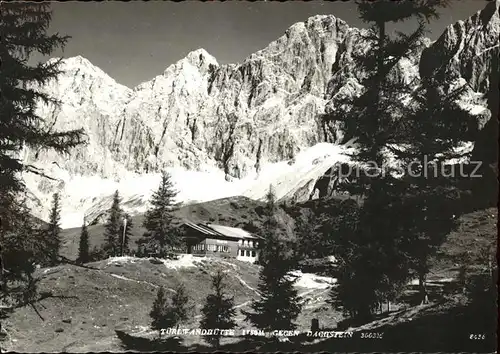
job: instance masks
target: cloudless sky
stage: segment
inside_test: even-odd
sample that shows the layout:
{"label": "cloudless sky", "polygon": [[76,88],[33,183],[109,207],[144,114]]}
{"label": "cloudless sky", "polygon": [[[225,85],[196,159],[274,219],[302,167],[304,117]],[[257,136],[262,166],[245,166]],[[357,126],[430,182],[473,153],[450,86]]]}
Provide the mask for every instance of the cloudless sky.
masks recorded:
{"label": "cloudless sky", "polygon": [[[192,50],[203,48],[215,57],[219,63],[240,63],[250,54],[265,47],[272,41],[280,37],[294,23],[306,20],[310,16],[326,14],[333,15],[346,21],[350,26],[367,27],[359,18],[354,1],[325,2],[321,1],[255,2],[238,1],[220,2],[185,1],[181,2],[134,1],[130,2],[52,2],[53,17],[49,31],[72,36],[62,55],[66,57],[81,55],[99,67],[120,83],[132,87],[161,73],[170,65],[181,59]],[[470,16],[487,5],[486,0],[454,0],[451,6],[441,11],[441,19],[431,22],[428,36],[435,40],[448,25]],[[397,29],[414,28],[411,23],[404,23]],[[53,56],[60,56],[62,52],[56,52]]]}

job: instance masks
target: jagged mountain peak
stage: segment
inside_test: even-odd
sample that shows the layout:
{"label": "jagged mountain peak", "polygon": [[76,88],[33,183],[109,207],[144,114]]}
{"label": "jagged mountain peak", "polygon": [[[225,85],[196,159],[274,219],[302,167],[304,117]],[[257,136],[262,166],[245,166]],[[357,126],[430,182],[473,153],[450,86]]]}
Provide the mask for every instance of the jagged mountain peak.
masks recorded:
{"label": "jagged mountain peak", "polygon": [[[142,83],[136,86],[133,90],[141,95],[147,95],[151,97],[159,96],[157,94],[163,95],[163,91],[171,91],[176,87],[185,86],[190,81],[200,81],[210,71],[219,66],[217,60],[203,48],[199,48],[190,52],[183,58],[179,60],[175,63],[168,66],[162,74],[157,76],[151,80]],[[156,94],[152,92],[156,90]]]}
{"label": "jagged mountain peak", "polygon": [[332,25],[338,26],[340,28],[347,30],[350,28],[347,23],[347,22],[331,14],[315,15],[310,17],[304,21],[298,22],[292,25],[285,31],[285,36],[294,33],[298,33],[302,31],[318,31],[330,29]]}
{"label": "jagged mountain peak", "polygon": [[187,60],[197,67],[208,64],[218,65],[218,63],[215,57],[208,53],[205,49],[201,48],[195,50],[188,53],[185,58]]}
{"label": "jagged mountain peak", "polygon": [[500,0],[496,0],[494,1],[490,1],[490,3],[483,9],[478,11],[477,14],[481,14],[479,15],[482,16],[484,21],[489,22],[491,19],[498,18],[498,16],[500,8]]}
{"label": "jagged mountain peak", "polygon": [[[132,91],[131,89],[118,83],[114,79],[85,57],[79,55],[74,57],[64,58],[52,58],[48,60],[48,63],[60,60],[58,68],[61,72],[57,79],[49,83],[48,86],[52,86],[53,95],[62,100],[70,101],[74,99],[77,102],[81,102],[82,96],[86,97],[88,101],[102,102],[104,98],[104,105],[114,100],[124,101],[129,97]],[[104,97],[97,97],[100,95],[104,95]],[[106,97],[110,98],[107,101]]]}
{"label": "jagged mountain peak", "polygon": [[203,74],[208,70],[211,65],[215,66],[215,67],[219,65],[215,57],[211,56],[204,48],[199,48],[199,49],[189,52],[186,56],[175,63],[167,67],[162,76],[167,76],[172,74],[172,73],[180,70],[189,71],[197,71]]}
{"label": "jagged mountain peak", "polygon": [[98,68],[92,64],[88,59],[80,55],[79,55],[71,57],[61,59],[66,65],[82,66],[92,68]]}
{"label": "jagged mountain peak", "polygon": [[[274,55],[280,54],[276,49],[292,49],[298,45],[303,44],[307,45],[310,44],[320,47],[327,43],[322,43],[322,40],[334,39],[338,41],[342,41],[344,37],[351,29],[345,21],[332,15],[315,15],[304,21],[298,22],[293,24],[285,31],[283,35],[276,40],[272,42],[266,47],[259,51],[250,55],[249,59],[253,59],[262,55],[270,52]],[[284,44],[287,48],[283,48]],[[354,30],[359,32],[359,29]]]}
{"label": "jagged mountain peak", "polygon": [[[68,71],[73,72],[79,70],[83,71],[88,74],[105,78],[117,82],[101,69],[86,58],[80,55],[66,58],[62,58],[60,65],[60,69],[64,71]],[[55,58],[51,60],[57,60],[60,58]]]}

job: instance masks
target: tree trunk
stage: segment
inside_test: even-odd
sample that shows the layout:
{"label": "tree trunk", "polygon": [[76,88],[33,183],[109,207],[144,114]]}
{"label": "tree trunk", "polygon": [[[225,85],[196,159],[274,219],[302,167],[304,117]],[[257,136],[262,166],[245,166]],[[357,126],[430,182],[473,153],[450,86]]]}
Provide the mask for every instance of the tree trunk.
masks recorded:
{"label": "tree trunk", "polygon": [[428,296],[426,286],[426,278],[424,273],[420,273],[419,276],[419,286],[420,290],[421,304],[427,304],[428,302]]}
{"label": "tree trunk", "polygon": [[[380,86],[383,79],[384,55],[383,49],[384,49],[386,39],[385,26],[385,22],[382,21],[378,23],[379,34],[378,43],[379,54],[378,55],[377,62],[378,82],[379,86],[377,94],[377,110],[381,99],[381,88]],[[374,115],[375,122],[375,126],[377,133],[379,128],[378,115]]]}
{"label": "tree trunk", "polygon": [[390,313],[390,300],[387,300],[387,312]]}

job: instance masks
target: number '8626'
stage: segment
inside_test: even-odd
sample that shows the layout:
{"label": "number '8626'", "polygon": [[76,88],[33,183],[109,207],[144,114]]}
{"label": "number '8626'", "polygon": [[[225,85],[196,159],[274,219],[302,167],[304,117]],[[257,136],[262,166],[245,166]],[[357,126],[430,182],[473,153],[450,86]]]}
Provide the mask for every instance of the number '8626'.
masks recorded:
{"label": "number '8626'", "polygon": [[484,340],[486,336],[484,335],[486,334],[470,334],[469,339],[474,340]]}

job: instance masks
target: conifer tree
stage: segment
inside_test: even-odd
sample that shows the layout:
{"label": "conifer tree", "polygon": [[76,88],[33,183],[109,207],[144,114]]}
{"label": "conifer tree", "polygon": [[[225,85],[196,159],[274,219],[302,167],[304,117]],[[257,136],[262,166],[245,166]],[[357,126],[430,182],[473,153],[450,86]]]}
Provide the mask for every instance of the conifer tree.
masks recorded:
{"label": "conifer tree", "polygon": [[175,294],[172,296],[171,305],[167,308],[168,316],[171,320],[172,326],[178,326],[187,320],[189,315],[192,310],[192,306],[189,305],[189,296],[187,295],[186,288],[182,283],[175,290]]}
{"label": "conifer tree", "polygon": [[[388,153],[393,153],[407,168],[410,160],[403,160],[404,153],[413,150],[395,148],[403,143],[419,141],[429,133],[428,129],[437,119],[428,119],[426,129],[416,129],[412,116],[423,117],[423,105],[414,105],[414,83],[405,82],[392,73],[400,59],[418,50],[425,28],[425,21],[438,16],[437,7],[446,6],[447,1],[428,0],[410,1],[383,1],[358,1],[358,7],[362,20],[373,24],[365,38],[370,48],[367,54],[355,58],[364,72],[361,82],[364,88],[360,96],[342,98],[336,103],[338,110],[325,118],[340,121],[345,131],[345,140],[357,138],[358,150],[352,157],[354,161],[366,167],[358,184],[344,187],[353,194],[360,194],[364,197],[361,208],[357,214],[357,221],[347,233],[353,237],[338,245],[339,257],[344,265],[344,273],[339,286],[332,294],[339,297],[332,302],[341,301],[351,314],[361,317],[370,317],[373,311],[381,302],[393,299],[408,279],[415,263],[412,259],[427,257],[426,247],[415,247],[419,232],[406,229],[408,218],[397,218],[404,203],[412,218],[417,203],[410,202],[416,183],[406,176],[398,179],[393,173],[400,170],[389,164]],[[413,17],[419,20],[419,28],[409,35],[398,33],[394,36],[388,36],[386,29],[387,24],[406,20]],[[428,231],[432,227],[423,217],[422,226]],[[426,152],[421,148],[417,153],[421,158]],[[355,303],[351,303],[357,293],[361,298]],[[441,193],[434,188],[427,188],[426,191]],[[410,254],[418,248],[420,256]],[[428,241],[422,241],[419,245],[426,245]],[[443,219],[447,219],[450,215],[444,215]]]}
{"label": "conifer tree", "polygon": [[79,242],[78,262],[82,263],[86,263],[90,261],[90,252],[89,237],[87,225],[86,226],[85,221],[82,226],[81,231]]}
{"label": "conifer tree", "polygon": [[161,181],[158,190],[153,194],[151,202],[151,208],[146,211],[143,226],[147,230],[144,235],[138,243],[149,248],[156,246],[160,249],[161,253],[165,252],[165,247],[173,248],[181,244],[181,240],[179,234],[173,225],[173,214],[174,200],[178,193],[174,188],[170,175],[167,171],[162,171]]}
{"label": "conifer tree", "polygon": [[[204,329],[218,329],[223,330],[232,329],[237,326],[234,319],[236,312],[234,308],[234,297],[230,297],[225,294],[225,285],[223,282],[225,278],[224,274],[219,270],[212,278],[212,285],[214,293],[207,296],[205,303],[201,311],[202,313],[202,318],[200,322],[200,327]],[[204,340],[219,349],[221,336],[219,332],[214,334],[205,336]]]}
{"label": "conifer tree", "polygon": [[[40,102],[56,106],[59,102],[36,88],[59,76],[59,60],[31,65],[30,56],[37,52],[43,55],[49,55],[59,48],[63,48],[69,37],[47,34],[51,19],[50,4],[44,3],[16,2],[0,2],[0,31],[2,38],[0,42],[0,60],[1,64],[0,87],[0,201],[0,262],[2,266],[2,282],[1,299],[3,303],[10,302],[13,307],[32,302],[36,293],[36,285],[32,278],[33,265],[37,258],[35,250],[39,245],[32,245],[34,231],[28,221],[28,212],[19,200],[25,187],[19,177],[21,171],[44,175],[39,169],[22,161],[20,151],[26,146],[36,150],[52,149],[60,153],[67,153],[74,147],[83,143],[84,133],[82,129],[67,131],[55,131],[41,116],[37,115],[36,108]],[[5,309],[1,309],[0,316],[5,315]]]}
{"label": "conifer tree", "polygon": [[109,210],[109,216],[106,224],[105,225],[105,244],[103,248],[105,252],[108,257],[112,257],[117,256],[120,252],[120,243],[121,237],[120,230],[123,222],[122,217],[122,210],[120,206],[121,200],[118,190],[114,193],[112,205]]}
{"label": "conifer tree", "polygon": [[258,290],[261,296],[259,299],[253,301],[251,305],[252,311],[241,311],[245,315],[245,319],[261,330],[269,331],[281,329],[292,329],[296,328],[295,320],[301,311],[301,306],[297,291],[293,285],[295,280],[289,273],[295,263],[294,257],[285,257],[286,252],[284,243],[281,241],[279,236],[280,230],[274,214],[277,208],[274,192],[272,186],[267,194],[265,230],[262,250],[260,255],[264,255],[263,266],[260,272]]}
{"label": "conifer tree", "polygon": [[58,105],[59,102],[37,88],[58,77],[60,60],[30,65],[29,59],[33,53],[37,52],[43,55],[49,55],[58,48],[64,47],[69,37],[56,34],[50,36],[46,33],[51,20],[50,4],[28,3],[13,3],[1,2],[0,7],[0,32],[2,36],[0,55],[0,60],[2,64],[2,75],[0,75],[0,103],[0,185],[4,191],[19,191],[25,189],[19,178],[19,172],[26,171],[44,175],[41,171],[35,167],[24,163],[17,153],[25,146],[37,149],[52,149],[61,153],[68,153],[71,148],[83,143],[84,133],[82,129],[67,131],[54,131],[48,123],[36,113],[36,107],[41,102],[50,105]]}
{"label": "conifer tree", "polygon": [[298,252],[298,256],[302,259],[310,259],[319,258],[325,255],[325,251],[328,249],[326,238],[319,232],[317,219],[313,213],[311,216],[307,216],[301,215],[295,219],[295,230]]}
{"label": "conifer tree", "polygon": [[160,339],[161,337],[162,330],[169,328],[171,326],[171,322],[167,315],[168,300],[166,296],[164,287],[162,286],[158,289],[156,297],[149,315],[152,319],[151,328],[158,331]]}
{"label": "conifer tree", "polygon": [[[279,223],[277,219],[277,215],[279,208],[276,199],[275,191],[273,186],[271,185],[268,190],[265,197],[266,203],[264,207],[264,211],[263,215],[264,221],[260,231],[261,235],[268,235],[281,234],[281,231]],[[264,264],[267,260],[268,257],[266,253],[267,249],[265,247],[261,247],[261,250],[259,254],[259,263]],[[278,237],[278,235],[275,236]]]}
{"label": "conifer tree", "polygon": [[169,300],[163,287],[159,287],[150,315],[152,322],[151,327],[154,329],[159,331],[159,336],[161,339],[161,330],[171,328],[180,324],[187,320],[192,308],[189,304],[189,296],[187,295],[185,286],[181,283],[175,290],[175,294]]}
{"label": "conifer tree", "polygon": [[50,214],[48,227],[46,233],[46,244],[50,266],[57,264],[60,251],[62,243],[61,235],[60,218],[60,198],[58,193],[53,193],[52,206]]}
{"label": "conifer tree", "polygon": [[[124,219],[126,220],[126,224],[122,223],[120,227],[120,254],[128,254],[130,251],[129,244],[130,238],[132,235],[132,230],[134,226],[132,218],[129,214],[125,213]],[[124,229],[125,226],[125,231]]]}
{"label": "conifer tree", "polygon": [[[2,255],[0,262],[0,304],[0,320],[5,319],[18,308],[34,304],[39,297],[37,291],[40,278],[33,275],[37,264],[41,264],[47,260],[46,248],[44,242],[45,230],[39,230],[32,217],[26,203],[27,195],[17,195],[14,199],[8,202],[8,208],[3,215],[8,217],[0,219],[0,251]],[[0,204],[3,204],[5,195],[0,195]]]}

